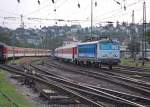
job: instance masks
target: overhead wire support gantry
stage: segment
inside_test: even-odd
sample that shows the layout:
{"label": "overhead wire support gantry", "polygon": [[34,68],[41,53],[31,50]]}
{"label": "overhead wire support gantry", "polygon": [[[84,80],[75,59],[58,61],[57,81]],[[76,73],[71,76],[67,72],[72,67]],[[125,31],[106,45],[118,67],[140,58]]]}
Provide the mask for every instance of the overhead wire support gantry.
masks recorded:
{"label": "overhead wire support gantry", "polygon": [[143,30],[142,43],[142,64],[144,67],[146,55],[146,47],[147,49],[146,44],[146,3],[144,0],[143,5]]}
{"label": "overhead wire support gantry", "polygon": [[93,24],[93,0],[91,0],[91,39],[93,35],[92,36]]}

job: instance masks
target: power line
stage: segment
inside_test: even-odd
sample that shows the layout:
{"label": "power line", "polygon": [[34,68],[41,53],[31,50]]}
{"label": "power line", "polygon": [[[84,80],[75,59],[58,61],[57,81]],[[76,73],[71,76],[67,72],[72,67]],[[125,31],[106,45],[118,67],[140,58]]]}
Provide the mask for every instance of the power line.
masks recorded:
{"label": "power line", "polygon": [[[99,20],[106,20],[112,18],[123,16],[129,14],[130,11],[128,11],[128,12],[120,14],[120,12],[118,12],[108,17],[106,17],[102,19]],[[136,8],[136,11],[140,11],[142,10],[138,8],[137,10]],[[119,14],[121,15],[118,15]]]}
{"label": "power line", "polygon": [[[112,10],[103,14],[99,15],[96,16],[98,16],[105,17],[103,16],[110,15],[111,18],[113,13],[114,16],[116,14],[121,14],[119,13],[123,10],[119,9],[115,9],[113,10]],[[128,8],[137,4],[143,1],[144,0],[138,0],[138,2],[135,2],[127,5],[126,8]],[[105,19],[104,17],[103,19]],[[114,13],[115,11],[115,14]],[[106,18],[107,18],[107,17],[106,16]]]}
{"label": "power line", "polygon": [[[25,15],[26,16],[33,15],[34,14],[41,11],[42,10],[50,6],[50,4],[44,3],[47,4],[43,6]],[[61,6],[62,4],[58,6],[54,9],[55,10]],[[53,0],[52,1],[53,5],[55,2],[55,4],[57,3]],[[63,3],[67,1],[68,0],[65,0]]]}
{"label": "power line", "polygon": [[1,12],[7,13],[13,15],[18,16],[19,14],[12,12],[7,11],[2,9],[0,9]]}
{"label": "power line", "polygon": [[66,3],[67,3],[68,0],[66,0],[62,1],[57,7],[56,5],[56,9],[58,9]]}
{"label": "power line", "polygon": [[50,5],[48,4],[47,4],[43,6],[42,7],[35,10],[31,12],[26,15],[27,16],[32,14],[32,15],[36,13],[37,12],[41,11],[41,10],[46,8]]}
{"label": "power line", "polygon": [[85,13],[90,11],[88,11],[88,7],[91,5],[89,4],[88,3],[86,7],[81,9],[76,12],[74,12],[70,15],[76,15],[82,13],[80,12],[84,12],[85,15]]}

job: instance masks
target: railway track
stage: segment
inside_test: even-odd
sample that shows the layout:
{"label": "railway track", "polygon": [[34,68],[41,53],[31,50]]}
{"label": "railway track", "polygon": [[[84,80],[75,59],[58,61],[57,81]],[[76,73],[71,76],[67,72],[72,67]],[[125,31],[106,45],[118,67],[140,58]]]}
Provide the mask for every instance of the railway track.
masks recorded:
{"label": "railway track", "polygon": [[10,72],[11,72],[21,75],[26,76],[26,77],[34,79],[38,81],[42,82],[51,86],[53,86],[54,90],[56,90],[60,91],[64,93],[64,92],[68,94],[68,95],[72,95],[75,96],[75,97],[80,99],[80,101],[83,101],[89,104],[91,104],[96,107],[105,107],[104,105],[98,102],[94,101],[88,97],[81,94],[77,91],[75,91],[63,86],[62,84],[55,81],[49,79],[40,74],[36,74],[36,76],[30,73],[29,74],[24,72],[24,70],[21,70],[14,67],[5,65],[4,67],[4,65],[0,65],[0,69],[1,68]]}
{"label": "railway track", "polygon": [[0,90],[0,95],[1,95],[6,99],[15,107],[21,107],[16,103],[8,96],[3,92]]}
{"label": "railway track", "polygon": [[119,77],[118,75],[111,74],[110,76],[109,72],[99,72],[101,71],[97,72],[84,69],[73,70],[73,69],[66,68],[60,65],[54,64],[48,64],[48,63],[46,64],[50,67],[54,67],[58,69],[67,71],[72,72],[74,72],[82,74],[93,77],[97,79],[103,79],[112,83],[113,83],[123,86],[127,88],[127,87],[133,90],[134,91],[135,91],[139,92],[148,96],[150,95],[149,83],[148,83],[141,81],[135,79],[122,77],[123,76]]}
{"label": "railway track", "polygon": [[[150,90],[150,82],[145,81],[138,79],[134,79],[136,78],[129,77],[119,74],[115,73],[116,70],[114,70],[110,72],[106,70],[100,70],[100,72],[103,72],[109,75],[111,75],[115,78],[125,81],[132,83],[138,84],[139,87],[144,88]],[[98,72],[99,72],[99,70],[95,70]]]}
{"label": "railway track", "polygon": [[[146,102],[150,102],[150,100],[146,98],[143,98],[138,96],[134,96],[117,92],[111,90],[105,89],[101,89],[100,87],[96,87],[88,85],[76,83],[76,84],[72,82],[65,78],[59,77],[59,75],[57,75],[51,74],[47,72],[42,70],[38,67],[34,65],[31,66],[36,69],[36,72],[34,76],[32,75],[31,74],[31,70],[29,74],[24,73],[24,70],[16,69],[18,68],[8,66],[3,67],[3,68],[8,70],[8,71],[12,70],[13,72],[18,73],[19,70],[19,74],[24,75],[28,75],[28,76],[38,80],[46,81],[47,83],[51,82],[51,86],[52,85],[56,84],[55,85],[60,88],[69,91],[69,93],[72,93],[81,98],[85,100],[89,103],[89,102],[95,105],[96,106],[100,107],[104,107],[104,105],[99,103],[98,99],[102,98],[113,102],[124,104],[132,106],[144,107],[146,106],[139,103]],[[131,101],[131,99],[133,99],[137,101],[138,103]],[[120,96],[124,96],[124,98],[118,97]],[[92,96],[92,98],[89,98],[89,96]],[[29,72],[29,69],[28,70]],[[38,71],[40,72],[37,72]]]}
{"label": "railway track", "polygon": [[135,75],[140,75],[144,77],[149,77],[150,76],[150,72],[148,70],[148,72],[144,70],[137,69],[123,68],[119,66],[120,67],[115,67],[112,71],[116,72],[120,72],[119,71],[123,73],[123,72],[129,74],[135,74],[133,75],[137,74]]}
{"label": "railway track", "polygon": [[[139,80],[144,82],[146,83],[150,83],[150,77],[149,79],[150,75],[150,69],[146,68],[138,67],[133,67],[122,65],[117,65],[119,66],[114,66],[113,69],[110,70],[106,68],[102,68],[100,69],[96,67],[92,67],[90,66],[90,70],[91,69],[95,70],[93,71],[103,72],[101,71],[106,71],[106,73],[108,73],[112,75],[116,75],[117,76],[118,74],[118,77],[122,77],[126,78],[127,77],[132,78],[132,80],[137,79],[139,79],[135,81],[139,81]],[[69,63],[69,64],[74,65],[73,63]],[[83,66],[85,67],[83,68],[87,67],[86,68],[88,67],[89,68],[88,66]],[[142,84],[145,85],[147,84]]]}
{"label": "railway track", "polygon": [[[69,81],[68,83],[68,79],[64,78],[62,80],[62,77],[58,75],[55,76],[58,77],[59,77],[64,84],[65,82],[65,86],[67,83],[69,86],[66,86],[70,88],[70,85],[73,86],[71,85],[75,85],[75,86],[80,88],[75,90],[80,90],[84,88],[85,91],[85,88],[88,88],[87,92],[89,89],[91,93],[92,91],[97,92],[98,92],[97,95],[100,95],[105,94],[110,96],[113,98],[114,101],[115,98],[120,99],[124,101],[124,103],[127,102],[134,105],[136,103],[132,102],[133,99],[139,102],[144,102],[145,104],[145,102],[150,103],[149,100],[150,102],[150,99],[138,96],[131,95],[129,94],[123,93],[116,91],[108,89],[98,87],[86,84],[79,83],[75,82],[76,83]],[[33,66],[35,68],[46,73],[47,74],[49,74],[53,77],[50,78],[53,78],[54,74],[51,74],[50,73],[40,69],[40,68]],[[111,100],[112,100],[112,99],[108,99]],[[121,97],[118,97],[119,96]],[[126,100],[127,99],[129,100]]]}
{"label": "railway track", "polygon": [[[135,82],[133,81],[140,81],[145,84],[142,85],[145,85],[150,83],[150,77],[149,79],[150,75],[150,69],[143,68],[139,67],[132,67],[120,65],[116,66],[113,68],[115,69],[109,70],[105,68],[100,69],[98,68],[91,68],[95,71],[102,72],[104,71],[105,73],[109,73],[109,74],[118,76],[117,78],[121,77],[123,80],[123,78],[127,80]],[[128,74],[126,75],[123,74]]]}
{"label": "railway track", "polygon": [[135,71],[140,71],[141,72],[142,71],[150,73],[150,69],[141,67],[134,67],[122,65],[120,65],[117,67],[123,68],[129,70],[129,69]]}
{"label": "railway track", "polygon": [[124,76],[124,74],[130,77],[137,78],[141,80],[143,80],[149,82],[150,82],[150,77],[149,79],[150,75],[150,71],[148,69],[144,70],[146,69],[140,69],[136,68],[128,67],[125,66],[125,68],[121,66],[116,66],[118,67],[114,67],[113,71],[112,69],[111,72],[116,73],[123,74]]}
{"label": "railway track", "polygon": [[[149,89],[150,83],[148,82],[137,80],[132,78],[128,78],[118,74],[114,74],[105,70],[102,70],[102,72],[95,70],[95,73],[91,70],[89,70],[82,68],[76,70],[74,69],[70,69],[58,64],[52,62],[50,63],[49,64],[47,58],[46,60],[42,59],[42,61],[38,60],[33,62],[37,62],[34,64],[32,64],[32,61],[27,65],[12,66],[8,65],[0,65],[0,68],[2,68],[10,72],[21,75],[28,78],[47,84],[53,87],[53,89],[63,93],[67,96],[75,96],[72,98],[77,99],[86,104],[91,104],[95,106],[93,107],[104,107],[108,104],[113,105],[117,105],[121,106],[122,104],[127,106],[140,107],[146,107],[150,105],[150,101],[149,97],[137,96],[139,95],[134,95],[127,93],[120,92],[118,91],[100,87],[101,86],[96,86],[83,83],[72,80],[50,72],[50,71],[45,70],[40,66],[45,66],[50,68],[54,68],[71,72],[75,72],[84,75],[91,76],[97,79],[103,79],[110,82],[124,86],[136,91],[147,95],[148,96],[150,95],[150,87]],[[127,70],[126,68],[123,70]],[[132,85],[135,84],[137,85]]]}

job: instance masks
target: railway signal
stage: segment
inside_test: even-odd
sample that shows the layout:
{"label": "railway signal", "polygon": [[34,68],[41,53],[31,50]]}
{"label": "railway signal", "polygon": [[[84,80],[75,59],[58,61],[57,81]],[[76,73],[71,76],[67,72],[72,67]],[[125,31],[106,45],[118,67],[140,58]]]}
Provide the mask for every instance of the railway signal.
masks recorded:
{"label": "railway signal", "polygon": [[[93,27],[93,0],[91,0],[91,39],[93,35],[93,33],[92,35]],[[97,2],[95,2],[95,7],[97,7]]]}

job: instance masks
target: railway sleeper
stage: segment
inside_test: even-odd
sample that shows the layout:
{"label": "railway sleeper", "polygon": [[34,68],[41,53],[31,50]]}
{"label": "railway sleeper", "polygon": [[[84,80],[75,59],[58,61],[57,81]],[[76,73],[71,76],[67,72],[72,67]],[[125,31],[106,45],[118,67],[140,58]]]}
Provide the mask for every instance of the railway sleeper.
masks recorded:
{"label": "railway sleeper", "polygon": [[21,80],[22,78],[26,78],[25,77],[21,75],[17,75],[13,74],[9,77],[14,79]]}
{"label": "railway sleeper", "polygon": [[35,86],[33,87],[35,91],[39,93],[39,97],[44,101],[46,101],[50,104],[76,104],[75,100],[74,100],[67,96],[59,93],[57,91],[51,90],[48,86],[38,83],[40,82],[35,82]]}
{"label": "railway sleeper", "polygon": [[30,87],[31,88],[35,86],[35,84],[34,79],[28,78],[24,77],[26,78],[24,78],[21,80],[22,84],[20,85],[26,85]]}
{"label": "railway sleeper", "polygon": [[40,93],[40,96],[38,97],[40,97],[44,100],[48,101],[48,104],[75,104],[76,103],[75,100],[74,100],[71,98],[65,95],[61,95],[61,94],[51,90],[47,89],[42,89]]}

